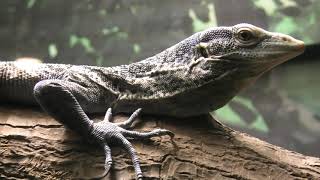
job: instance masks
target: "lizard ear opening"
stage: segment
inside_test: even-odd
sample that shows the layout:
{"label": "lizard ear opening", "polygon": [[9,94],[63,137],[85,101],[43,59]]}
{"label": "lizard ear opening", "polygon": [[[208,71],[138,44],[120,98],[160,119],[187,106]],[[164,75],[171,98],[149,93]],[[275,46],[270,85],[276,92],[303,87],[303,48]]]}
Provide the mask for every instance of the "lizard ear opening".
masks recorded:
{"label": "lizard ear opening", "polygon": [[209,57],[207,49],[205,44],[200,43],[200,45],[199,43],[196,47],[196,49],[200,56],[205,57],[203,58],[208,58]]}

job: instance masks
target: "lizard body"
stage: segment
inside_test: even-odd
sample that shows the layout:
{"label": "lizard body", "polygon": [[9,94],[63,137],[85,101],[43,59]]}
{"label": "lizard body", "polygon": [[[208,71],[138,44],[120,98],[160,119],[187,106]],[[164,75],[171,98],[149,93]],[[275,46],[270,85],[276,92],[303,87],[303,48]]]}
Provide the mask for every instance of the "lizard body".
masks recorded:
{"label": "lizard body", "polygon": [[[112,162],[110,150],[108,143],[112,141],[118,141],[131,155],[138,178],[142,177],[139,161],[132,146],[125,137],[144,138],[161,135],[173,135],[170,131],[161,129],[155,130],[148,133],[142,133],[126,130],[131,124],[142,108],[144,113],[185,117],[204,114],[222,107],[240,91],[249,85],[265,72],[277,65],[302,53],[304,49],[303,42],[283,34],[269,32],[249,24],[239,24],[231,27],[222,27],[212,28],[197,33],[156,55],[141,61],[131,64],[112,67],[101,67],[80,65],[50,64],[27,64],[16,62],[0,62],[0,99],[4,102],[17,103],[35,105],[39,104],[46,112],[65,125],[82,135],[91,137],[104,147],[106,155],[106,169],[110,168]],[[104,122],[94,123],[87,117],[86,113],[94,113],[105,112],[107,107],[111,107],[114,112],[123,112],[130,113],[135,111],[126,122],[118,124],[109,123],[112,109],[108,109]]]}

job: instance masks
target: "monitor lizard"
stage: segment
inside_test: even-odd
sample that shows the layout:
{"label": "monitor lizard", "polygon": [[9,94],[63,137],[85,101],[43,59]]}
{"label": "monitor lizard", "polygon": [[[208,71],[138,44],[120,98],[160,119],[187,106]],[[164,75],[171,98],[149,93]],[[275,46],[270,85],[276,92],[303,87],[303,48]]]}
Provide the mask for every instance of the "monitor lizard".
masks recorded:
{"label": "monitor lizard", "polygon": [[[111,142],[119,143],[131,156],[137,179],[142,179],[143,176],[135,150],[127,138],[148,138],[156,136],[169,135],[175,135],[167,129],[156,129],[150,132],[140,132],[128,130],[140,112],[147,114],[166,115],[180,117],[194,116],[207,113],[222,107],[240,91],[251,84],[266,71],[304,52],[304,43],[287,35],[267,31],[255,26],[244,23],[228,27],[214,27],[194,34],[160,53],[138,62],[112,67],[103,67],[80,65],[54,64],[27,64],[16,62],[0,62],[0,98],[2,103],[7,102],[28,105],[40,105],[45,112],[72,130],[85,137],[98,143],[103,147],[105,154],[105,168],[107,174],[112,164],[111,150],[109,146]],[[123,112],[132,114],[127,121],[120,123],[111,123],[112,112],[116,113]],[[95,123],[86,115],[90,113],[99,113],[107,111],[103,121]]]}

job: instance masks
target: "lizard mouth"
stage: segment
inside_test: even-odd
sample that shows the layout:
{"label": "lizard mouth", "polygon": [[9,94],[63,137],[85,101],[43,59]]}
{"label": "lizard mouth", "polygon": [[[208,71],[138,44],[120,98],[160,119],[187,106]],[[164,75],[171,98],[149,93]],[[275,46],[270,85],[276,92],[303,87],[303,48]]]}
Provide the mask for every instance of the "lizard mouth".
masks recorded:
{"label": "lizard mouth", "polygon": [[303,53],[305,49],[305,47],[304,42],[290,37],[292,39],[288,39],[284,42],[280,42],[270,43],[266,44],[263,52],[261,52],[262,60],[274,62],[276,64],[280,64],[293,58]]}
{"label": "lizard mouth", "polygon": [[304,42],[290,37],[292,39],[287,39],[285,43],[283,39],[283,41],[269,42],[264,43],[263,45],[253,51],[251,50],[245,50],[232,52],[219,56],[209,56],[209,58],[216,59],[218,59],[222,61],[229,61],[235,63],[253,63],[251,64],[261,63],[280,64],[293,58],[303,53],[305,49],[305,47]]}
{"label": "lizard mouth", "polygon": [[305,45],[303,41],[298,40],[290,36],[278,33],[273,33],[273,36],[269,39],[272,41],[266,42],[264,44],[264,50],[261,55],[264,59],[268,60],[268,59],[276,64],[280,64],[293,58],[303,53],[305,49]]}

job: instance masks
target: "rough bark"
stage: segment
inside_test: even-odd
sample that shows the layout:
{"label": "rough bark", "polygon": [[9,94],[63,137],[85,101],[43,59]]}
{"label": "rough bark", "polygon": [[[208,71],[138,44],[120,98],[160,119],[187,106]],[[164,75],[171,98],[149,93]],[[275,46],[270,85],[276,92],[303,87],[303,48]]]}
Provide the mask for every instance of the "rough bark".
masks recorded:
{"label": "rough bark", "polygon": [[[277,147],[243,133],[227,128],[216,121],[209,115],[184,119],[178,119],[167,117],[142,117],[136,125],[134,130],[147,131],[157,127],[169,129],[175,133],[175,137],[172,142],[169,137],[157,137],[147,141],[132,141],[138,153],[144,174],[149,179],[320,179],[320,159],[306,156]],[[104,155],[100,147],[90,145],[84,141],[76,134],[66,129],[60,124],[40,111],[18,108],[8,108],[0,107],[0,178],[11,179],[74,179],[95,177],[103,172]],[[134,173],[131,160],[125,151],[117,147],[112,147],[114,165],[106,179],[134,179]],[[123,121],[126,116],[115,116],[114,121]]]}

